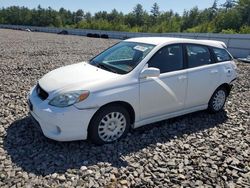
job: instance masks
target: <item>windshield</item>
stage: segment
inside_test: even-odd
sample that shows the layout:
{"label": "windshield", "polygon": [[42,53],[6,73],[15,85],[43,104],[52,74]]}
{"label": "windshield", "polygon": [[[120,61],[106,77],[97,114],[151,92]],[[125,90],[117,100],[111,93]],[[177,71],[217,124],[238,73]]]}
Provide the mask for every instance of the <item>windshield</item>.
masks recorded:
{"label": "windshield", "polygon": [[154,45],[141,43],[131,42],[127,42],[123,41],[113,46],[100,54],[92,59],[89,63],[102,69],[120,74],[125,74],[133,70],[145,57],[154,47]]}

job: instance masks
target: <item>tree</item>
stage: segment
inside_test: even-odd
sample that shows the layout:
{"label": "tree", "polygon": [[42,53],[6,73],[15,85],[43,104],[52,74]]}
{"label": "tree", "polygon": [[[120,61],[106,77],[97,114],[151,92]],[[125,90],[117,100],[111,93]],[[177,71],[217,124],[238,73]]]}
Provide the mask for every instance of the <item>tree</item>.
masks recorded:
{"label": "tree", "polygon": [[158,17],[160,14],[159,8],[160,9],[158,4],[156,3],[154,3],[152,8],[151,11],[150,11],[153,16],[154,17]]}
{"label": "tree", "polygon": [[85,18],[87,22],[91,22],[92,16],[90,12],[87,12],[84,17]]}
{"label": "tree", "polygon": [[246,25],[250,26],[250,16],[249,12],[250,8],[250,0],[239,0],[238,5],[237,4],[236,9],[240,12],[242,19],[242,25]]}
{"label": "tree", "polygon": [[222,7],[218,8],[218,0],[214,0],[212,6],[203,10],[200,10],[196,7],[189,10],[185,10],[182,16],[179,15],[171,10],[170,11],[160,12],[158,4],[154,3],[150,12],[149,13],[144,10],[141,4],[137,4],[130,13],[124,14],[114,9],[110,12],[100,11],[92,15],[88,12],[84,14],[84,10],[80,9],[74,12],[61,8],[58,11],[51,8],[52,7],[43,8],[39,5],[37,8],[29,9],[25,7],[13,6],[5,8],[0,8],[0,23],[5,24],[30,25],[37,26],[43,26],[75,28],[95,29],[99,29],[119,31],[146,32],[211,32],[234,33],[250,33],[250,16],[249,12],[250,8],[250,0],[227,0]]}
{"label": "tree", "polygon": [[217,11],[218,9],[218,0],[214,0],[214,2],[211,8],[213,10]]}
{"label": "tree", "polygon": [[216,16],[218,9],[218,0],[214,0],[212,7],[211,7],[207,9],[203,9],[205,10],[201,12],[201,16],[203,16],[203,20],[210,21]]}
{"label": "tree", "polygon": [[226,11],[229,9],[233,8],[236,4],[236,1],[234,0],[226,0],[226,1],[223,5],[222,3],[222,7],[226,8]]}
{"label": "tree", "polygon": [[226,11],[220,13],[215,19],[215,27],[217,32],[221,32],[223,30],[227,30],[229,29],[236,30],[236,31],[240,29],[241,25],[242,19],[238,11],[234,9],[230,9],[230,10],[226,12]]}
{"label": "tree", "polygon": [[107,18],[109,22],[111,22],[115,23],[115,21],[117,25],[121,20],[120,19],[120,15],[116,9],[113,9],[110,14],[108,14]]}
{"label": "tree", "polygon": [[54,25],[56,27],[62,27],[62,20],[60,16],[56,16],[54,22],[53,26]]}
{"label": "tree", "polygon": [[98,20],[99,19],[108,19],[108,13],[105,11],[100,11],[96,13],[95,13],[94,17],[96,17],[94,18]]}
{"label": "tree", "polygon": [[143,7],[141,4],[137,4],[134,8],[132,13],[134,17],[136,25],[141,26],[142,26],[144,22],[143,20],[143,16],[144,12]]}
{"label": "tree", "polygon": [[184,10],[183,17],[182,21],[184,22],[182,22],[181,31],[185,31],[187,28],[191,28],[199,24],[200,22],[199,17],[200,13],[198,9],[198,7],[195,7],[193,8],[189,11]]}
{"label": "tree", "polygon": [[73,15],[71,11],[67,11],[66,9],[62,8],[60,8],[59,13],[58,13],[61,19],[62,23],[63,26],[72,25],[74,20],[74,19]]}
{"label": "tree", "polygon": [[84,17],[84,11],[81,9],[80,9],[76,11],[75,16],[75,20],[74,18],[75,23],[77,23],[83,19]]}

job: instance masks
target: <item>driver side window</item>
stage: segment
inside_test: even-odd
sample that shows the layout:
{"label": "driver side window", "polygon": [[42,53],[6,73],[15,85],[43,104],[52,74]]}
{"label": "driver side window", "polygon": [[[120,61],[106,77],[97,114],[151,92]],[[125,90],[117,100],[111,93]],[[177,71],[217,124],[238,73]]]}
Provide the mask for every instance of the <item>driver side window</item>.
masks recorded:
{"label": "driver side window", "polygon": [[160,69],[160,73],[162,74],[163,73],[180,70],[183,69],[183,60],[182,45],[172,45],[164,47],[157,52],[155,54],[149,61],[148,63],[148,67],[152,67]]}

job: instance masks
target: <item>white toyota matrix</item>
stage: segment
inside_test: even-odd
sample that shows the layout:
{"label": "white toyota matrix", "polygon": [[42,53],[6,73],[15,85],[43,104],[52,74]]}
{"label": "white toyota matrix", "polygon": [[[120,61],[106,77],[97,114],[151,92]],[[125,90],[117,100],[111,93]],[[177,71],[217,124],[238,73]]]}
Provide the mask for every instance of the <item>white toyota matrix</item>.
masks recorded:
{"label": "white toyota matrix", "polygon": [[31,115],[39,125],[46,137],[59,141],[66,141],[90,139],[95,144],[101,144],[113,142],[125,136],[131,128],[135,128],[155,122],[189,113],[206,109],[214,113],[223,109],[226,99],[230,92],[233,82],[236,78],[236,66],[232,57],[223,42],[160,37],[146,37],[125,40],[111,47],[87,62],[83,62],[59,68],[48,73],[39,80],[37,85],[32,88],[28,96],[28,101]]}

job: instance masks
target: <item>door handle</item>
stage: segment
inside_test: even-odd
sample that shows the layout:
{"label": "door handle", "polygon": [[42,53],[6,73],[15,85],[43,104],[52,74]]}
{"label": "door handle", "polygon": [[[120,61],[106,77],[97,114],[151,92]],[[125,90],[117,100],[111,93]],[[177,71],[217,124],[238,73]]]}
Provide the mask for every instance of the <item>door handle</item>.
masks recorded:
{"label": "door handle", "polygon": [[181,80],[187,79],[187,76],[181,75],[183,76],[179,76],[178,79]]}
{"label": "door handle", "polygon": [[210,72],[211,74],[215,74],[218,73],[218,70],[211,70]]}

